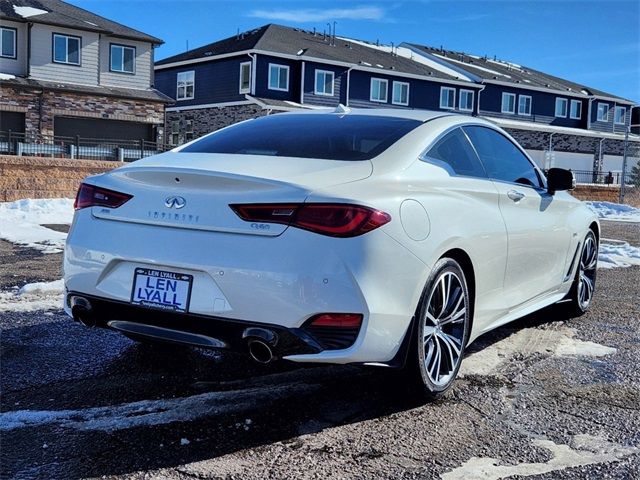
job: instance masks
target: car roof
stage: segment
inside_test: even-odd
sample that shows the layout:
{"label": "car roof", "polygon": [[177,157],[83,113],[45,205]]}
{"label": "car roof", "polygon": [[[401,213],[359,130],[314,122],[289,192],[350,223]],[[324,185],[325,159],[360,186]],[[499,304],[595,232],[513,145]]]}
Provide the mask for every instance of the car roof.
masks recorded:
{"label": "car roof", "polygon": [[451,117],[462,117],[469,118],[468,116],[456,115],[449,113],[424,110],[402,109],[378,108],[353,108],[340,105],[338,107],[332,108],[317,108],[306,110],[298,110],[279,114],[281,115],[308,115],[327,114],[350,115],[377,116],[384,117],[403,118],[416,120],[424,122],[437,118],[450,116]]}

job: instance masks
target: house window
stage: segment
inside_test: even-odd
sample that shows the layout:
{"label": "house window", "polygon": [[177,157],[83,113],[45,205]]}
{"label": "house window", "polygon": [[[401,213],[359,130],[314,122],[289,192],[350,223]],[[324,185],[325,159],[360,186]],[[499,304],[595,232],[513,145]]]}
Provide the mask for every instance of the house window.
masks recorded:
{"label": "house window", "polygon": [[179,144],[179,140],[180,122],[178,121],[172,121],[171,124],[171,130],[170,143],[172,146],[176,146]]}
{"label": "house window", "polygon": [[273,64],[269,64],[268,85],[269,90],[288,91],[289,87],[289,66],[283,65]]}
{"label": "house window", "polygon": [[559,117],[566,118],[567,114],[567,109],[568,103],[567,99],[563,98],[556,98],[555,103],[555,117]]}
{"label": "house window", "polygon": [[251,76],[252,62],[244,62],[240,64],[239,85],[239,93],[243,94],[246,93],[250,93],[251,87]]}
{"label": "house window", "polygon": [[187,142],[193,140],[194,136],[193,127],[193,120],[185,120],[185,141]]}
{"label": "house window", "polygon": [[440,94],[440,108],[445,109],[455,109],[455,94],[456,92],[454,88],[446,87],[441,87]]}
{"label": "house window", "polygon": [[521,95],[519,96],[518,111],[518,115],[523,115],[530,116],[532,108],[532,96]]}
{"label": "house window", "polygon": [[615,124],[619,124],[624,125],[626,124],[626,107],[617,106],[615,107],[614,116],[614,120]]}
{"label": "house window", "polygon": [[377,102],[387,102],[388,88],[388,81],[385,79],[371,78],[370,91],[370,101]]}
{"label": "house window", "polygon": [[333,96],[334,94],[334,72],[330,71],[320,70],[315,70],[315,83],[314,92],[316,95]]}
{"label": "house window", "polygon": [[578,100],[571,100],[570,107],[570,118],[573,119],[581,119],[581,112],[582,102]]}
{"label": "house window", "polygon": [[177,93],[176,100],[186,100],[194,98],[195,82],[195,71],[188,71],[186,72],[179,72],[177,75]]}
{"label": "house window", "polygon": [[53,34],[53,62],[75,65],[80,65],[81,63],[80,57],[81,43],[81,38],[79,37],[57,34]]}
{"label": "house window", "polygon": [[474,91],[461,89],[459,95],[459,110],[464,111],[473,111],[474,97]]}
{"label": "house window", "polygon": [[10,58],[14,59],[17,58],[17,40],[16,42],[17,34],[17,30],[13,28],[2,27],[0,30],[0,56],[4,58]]}
{"label": "house window", "polygon": [[608,119],[609,105],[605,103],[598,103],[597,110],[597,121],[601,121],[604,122],[608,121]]}
{"label": "house window", "polygon": [[110,70],[114,72],[125,73],[134,73],[135,69],[135,63],[136,49],[133,47],[111,44],[110,49]]}
{"label": "house window", "polygon": [[515,102],[516,96],[515,94],[503,92],[502,97],[501,112],[504,113],[515,114]]}
{"label": "house window", "polygon": [[409,83],[405,82],[394,81],[392,85],[392,103],[398,105],[402,105],[407,106],[409,103]]}

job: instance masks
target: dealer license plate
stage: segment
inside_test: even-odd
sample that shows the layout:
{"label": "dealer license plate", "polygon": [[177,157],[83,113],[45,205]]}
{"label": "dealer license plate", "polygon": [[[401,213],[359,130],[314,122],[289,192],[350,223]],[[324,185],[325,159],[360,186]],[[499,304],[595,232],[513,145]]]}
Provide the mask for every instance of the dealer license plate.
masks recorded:
{"label": "dealer license plate", "polygon": [[145,268],[136,268],[134,274],[132,296],[131,303],[144,306],[164,310],[184,313],[188,312],[191,289],[193,281],[192,275]]}

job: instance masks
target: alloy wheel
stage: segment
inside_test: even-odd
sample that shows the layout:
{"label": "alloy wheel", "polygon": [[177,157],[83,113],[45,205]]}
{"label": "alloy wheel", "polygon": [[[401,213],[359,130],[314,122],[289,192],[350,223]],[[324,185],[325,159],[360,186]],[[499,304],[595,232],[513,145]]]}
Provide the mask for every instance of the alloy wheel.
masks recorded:
{"label": "alloy wheel", "polygon": [[593,297],[595,287],[595,283],[598,255],[598,249],[595,237],[591,231],[585,239],[580,259],[578,278],[577,298],[580,309],[584,311],[588,309]]}
{"label": "alloy wheel", "polygon": [[445,385],[451,381],[456,372],[462,356],[465,331],[465,322],[467,315],[466,296],[462,281],[456,273],[451,271],[443,271],[433,283],[427,298],[427,307],[424,314],[423,340],[424,356],[424,364],[427,376],[434,385],[440,387]]}

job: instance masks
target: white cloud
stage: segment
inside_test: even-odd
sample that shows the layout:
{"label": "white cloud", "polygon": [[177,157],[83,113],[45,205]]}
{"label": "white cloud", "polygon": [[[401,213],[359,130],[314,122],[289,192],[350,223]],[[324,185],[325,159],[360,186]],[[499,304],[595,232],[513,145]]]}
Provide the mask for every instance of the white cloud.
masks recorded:
{"label": "white cloud", "polygon": [[279,21],[298,22],[321,22],[341,19],[358,20],[382,20],[385,15],[385,10],[379,7],[371,6],[360,6],[362,7],[330,9],[291,9],[269,10],[253,10],[247,16]]}

